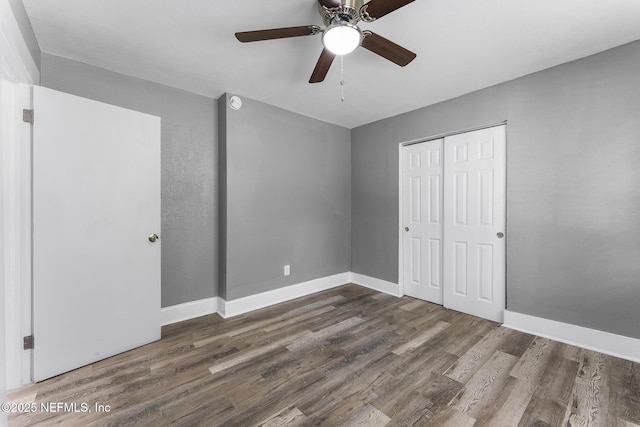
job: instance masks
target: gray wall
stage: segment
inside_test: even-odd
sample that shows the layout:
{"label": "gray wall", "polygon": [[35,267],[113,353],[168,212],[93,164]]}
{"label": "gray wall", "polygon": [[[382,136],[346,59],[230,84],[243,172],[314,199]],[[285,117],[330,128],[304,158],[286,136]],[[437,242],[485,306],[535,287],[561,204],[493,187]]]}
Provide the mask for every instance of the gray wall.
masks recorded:
{"label": "gray wall", "polygon": [[21,0],[9,0],[10,6],[15,17],[23,37],[26,43],[32,57],[39,70],[41,66],[41,52],[30,22],[23,4]]}
{"label": "gray wall", "polygon": [[[245,98],[241,111],[229,110],[224,99],[217,101],[46,54],[42,54],[42,85],[162,117],[163,306],[215,296],[219,281],[221,297],[230,300],[349,270],[396,283],[398,279],[398,143],[508,120],[507,167],[507,302],[509,310],[639,338],[640,313],[635,306],[640,299],[640,229],[636,213],[640,211],[640,72],[640,41],[419,110],[349,130]],[[282,276],[283,264],[291,264],[292,276]],[[218,137],[220,133],[220,170],[218,170]],[[219,180],[221,205],[216,207]]]}
{"label": "gray wall", "polygon": [[398,281],[398,146],[401,142],[507,120],[507,302],[509,310],[633,337],[640,338],[640,261],[640,53],[640,42],[635,42],[605,52],[419,110],[352,129],[352,271],[394,282]]}
{"label": "gray wall", "polygon": [[[243,97],[243,106],[239,111],[230,110],[224,95],[219,106],[222,121],[226,121],[220,138],[221,170],[226,170],[226,178],[221,220],[226,222],[226,234],[221,241],[226,265],[222,266],[221,294],[231,300],[301,282],[350,271],[350,192],[351,164],[350,133],[348,129],[323,122]],[[283,276],[284,264],[291,264],[291,276]]]}
{"label": "gray wall", "polygon": [[161,117],[162,210],[162,307],[217,296],[217,180],[217,132],[216,128],[217,104],[215,100],[47,54],[43,54],[41,69],[42,86],[139,111]]}

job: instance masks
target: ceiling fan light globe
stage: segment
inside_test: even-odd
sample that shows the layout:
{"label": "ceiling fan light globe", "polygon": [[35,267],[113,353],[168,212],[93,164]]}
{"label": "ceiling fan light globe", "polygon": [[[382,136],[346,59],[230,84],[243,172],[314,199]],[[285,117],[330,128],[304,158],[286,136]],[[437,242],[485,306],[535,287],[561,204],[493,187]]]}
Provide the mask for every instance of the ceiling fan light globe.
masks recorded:
{"label": "ceiling fan light globe", "polygon": [[362,34],[359,28],[353,24],[345,23],[335,23],[328,27],[323,33],[322,40],[324,47],[328,50],[337,55],[344,55],[353,52],[360,44],[362,40]]}

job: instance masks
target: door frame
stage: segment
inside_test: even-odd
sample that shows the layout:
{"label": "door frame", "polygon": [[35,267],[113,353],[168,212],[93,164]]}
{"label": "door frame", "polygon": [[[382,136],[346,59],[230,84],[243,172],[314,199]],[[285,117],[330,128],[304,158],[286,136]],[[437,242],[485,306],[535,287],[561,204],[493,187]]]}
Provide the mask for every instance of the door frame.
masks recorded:
{"label": "door frame", "polygon": [[29,124],[22,122],[22,109],[32,109],[31,86],[40,82],[40,73],[27,45],[8,1],[2,0],[0,4],[0,72],[0,123],[2,131],[0,148],[2,163],[0,174],[1,197],[0,224],[3,229],[3,237],[0,249],[0,269],[2,273],[0,290],[3,294],[7,310],[1,310],[5,316],[1,325],[5,327],[4,342],[6,349],[5,365],[0,366],[7,374],[5,387],[10,389],[31,382],[31,350],[23,350],[22,337],[31,333],[31,129]]}
{"label": "door frame", "polygon": [[[398,204],[398,226],[397,230],[398,234],[398,287],[400,296],[404,296],[404,264],[403,243],[404,235],[403,230],[404,228],[403,219],[404,209],[403,211],[404,200],[402,188],[403,184],[402,180],[403,176],[403,149],[408,146],[461,134],[489,128],[503,125],[507,126],[507,120],[504,121],[462,129],[407,141],[400,142],[398,145]],[[505,310],[506,308],[506,276],[505,278]],[[506,263],[506,250],[505,252],[505,265]]]}
{"label": "door frame", "polygon": [[31,86],[3,81],[1,113],[2,119],[2,196],[3,200],[2,225],[5,233],[3,241],[4,275],[4,289],[6,332],[5,338],[6,352],[7,388],[12,388],[32,382],[31,375],[31,350],[23,350],[22,338],[31,334],[32,328],[31,319],[32,309],[31,292],[32,288],[31,275],[31,232],[32,228],[31,205],[31,128],[30,124],[22,122],[21,109],[31,109]]}

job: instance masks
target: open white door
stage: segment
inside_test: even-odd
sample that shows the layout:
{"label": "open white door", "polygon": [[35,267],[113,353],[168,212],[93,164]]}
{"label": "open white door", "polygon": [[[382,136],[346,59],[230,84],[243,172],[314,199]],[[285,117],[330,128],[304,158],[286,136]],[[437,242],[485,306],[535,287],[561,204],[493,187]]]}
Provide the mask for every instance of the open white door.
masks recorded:
{"label": "open white door", "polygon": [[160,118],[40,87],[34,87],[33,208],[33,315],[34,327],[33,378],[39,381],[150,342],[160,338],[160,241],[150,242],[149,235],[160,234]]}
{"label": "open white door", "polygon": [[444,306],[456,310],[502,323],[505,304],[505,241],[504,237],[506,220],[506,126],[498,126],[472,132],[460,134],[445,138],[444,243],[444,265],[445,277]]}
{"label": "open white door", "polygon": [[439,304],[443,303],[442,276],[442,177],[443,139],[440,139],[402,147],[402,195],[403,205],[402,209],[403,237],[403,288],[405,294]]}

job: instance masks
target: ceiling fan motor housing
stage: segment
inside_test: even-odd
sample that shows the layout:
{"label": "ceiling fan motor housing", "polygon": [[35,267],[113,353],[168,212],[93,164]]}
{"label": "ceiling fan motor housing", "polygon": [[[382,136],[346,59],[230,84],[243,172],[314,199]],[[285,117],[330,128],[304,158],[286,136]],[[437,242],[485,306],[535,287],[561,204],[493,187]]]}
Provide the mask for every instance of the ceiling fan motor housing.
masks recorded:
{"label": "ceiling fan motor housing", "polygon": [[360,19],[359,12],[364,3],[364,0],[340,0],[340,3],[336,0],[318,0],[318,8],[326,27],[337,22],[347,22],[353,24],[357,23]]}

